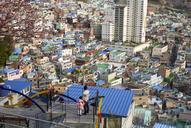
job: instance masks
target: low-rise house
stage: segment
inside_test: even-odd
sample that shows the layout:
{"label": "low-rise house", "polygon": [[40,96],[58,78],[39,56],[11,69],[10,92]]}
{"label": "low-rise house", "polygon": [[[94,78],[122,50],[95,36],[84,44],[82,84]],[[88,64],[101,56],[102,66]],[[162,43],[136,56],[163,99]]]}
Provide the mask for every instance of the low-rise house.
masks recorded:
{"label": "low-rise house", "polygon": [[3,69],[1,73],[2,73],[4,78],[9,80],[20,79],[21,78],[23,74],[23,70],[15,69]]}
{"label": "low-rise house", "polygon": [[19,60],[19,55],[17,54],[12,53],[9,57],[9,61],[11,61],[15,62]]}
{"label": "low-rise house", "polygon": [[181,69],[185,69],[186,67],[186,61],[184,61],[176,60],[175,65],[175,67],[179,67]]}
{"label": "low-rise house", "polygon": [[188,50],[186,54],[186,57],[187,67],[191,67],[191,50]]}
{"label": "low-rise house", "polygon": [[162,64],[160,64],[160,60],[158,58],[156,59],[152,59],[152,57],[150,61],[149,59],[149,63],[148,61],[150,67],[158,67]]}
{"label": "low-rise house", "polygon": [[164,45],[164,46],[159,45],[155,47],[154,47],[152,51],[152,55],[153,57],[157,56],[161,56],[163,53],[167,52],[168,48],[168,45]]}
{"label": "low-rise house", "polygon": [[144,78],[143,79],[143,83],[149,84],[151,86],[157,85],[161,83],[162,83],[163,79],[162,77],[156,74],[148,74],[143,76]]}
{"label": "low-rise house", "polygon": [[185,61],[186,57],[186,53],[183,51],[178,51],[177,58],[177,60],[184,61]]}
{"label": "low-rise house", "polygon": [[171,57],[170,52],[167,52],[163,53],[160,57],[160,64],[169,64],[170,57],[170,55]]}
{"label": "low-rise house", "polygon": [[157,104],[157,105],[161,105],[162,104],[162,100],[158,97],[153,97],[149,99],[148,98],[148,103],[152,105]]}
{"label": "low-rise house", "polygon": [[40,59],[36,61],[40,64],[44,64],[48,62],[49,62],[49,58],[47,57],[43,57]]}
{"label": "low-rise house", "polygon": [[72,56],[73,52],[73,50],[69,48],[64,48],[66,49],[59,50],[58,53],[59,56]]}
{"label": "low-rise house", "polygon": [[59,67],[62,71],[62,72],[66,70],[67,69],[72,68],[73,64],[71,59],[69,58],[59,58],[58,61],[60,67]]}
{"label": "low-rise house", "polygon": [[125,62],[127,57],[126,54],[127,53],[122,51],[116,50],[112,50],[114,51],[111,51],[109,55],[109,59],[110,61],[119,62]]}
{"label": "low-rise house", "polygon": [[77,57],[75,61],[76,65],[80,66],[89,64],[90,62],[90,57]]}
{"label": "low-rise house", "polygon": [[[142,108],[137,107],[136,109],[135,107],[134,118],[134,122],[135,120],[134,124],[139,128],[141,128],[141,126],[147,126],[147,127],[151,125],[152,121],[152,111],[148,109]],[[141,120],[143,121],[140,121]]]}
{"label": "low-rise house", "polygon": [[100,75],[106,72],[111,72],[113,67],[114,66],[104,63],[96,63],[97,71]]}
{"label": "low-rise house", "polygon": [[125,67],[120,66],[120,67],[115,68],[114,71],[114,73],[115,71],[117,76],[121,76],[125,71],[126,70]]}
{"label": "low-rise house", "polygon": [[[32,82],[27,81],[27,79],[18,79],[16,80],[7,80],[1,85],[0,86],[3,86],[5,88],[11,89],[19,92],[24,94],[25,95],[29,95],[29,94],[31,91],[32,86]],[[1,101],[0,102],[1,105],[8,105],[15,104],[21,100],[22,98],[23,100],[23,96],[13,92],[1,89],[0,88],[1,93],[0,94],[1,97],[3,97],[3,100]]]}
{"label": "low-rise house", "polygon": [[17,54],[18,55],[22,53],[22,48],[15,48],[13,52],[13,54]]}
{"label": "low-rise house", "polygon": [[31,72],[27,73],[27,77],[26,75],[27,79],[32,80],[37,76],[35,72]]}
{"label": "low-rise house", "polygon": [[116,76],[117,73],[115,72],[110,73],[108,72],[109,73],[104,73],[100,75],[101,77],[100,76],[101,79],[106,81],[106,84],[107,82],[109,86],[121,85],[122,83],[122,78]]}
{"label": "low-rise house", "polygon": [[31,72],[33,68],[33,64],[29,63],[30,64],[23,64],[18,67],[20,68],[18,69],[23,70],[24,73]]}
{"label": "low-rise house", "polygon": [[170,77],[169,76],[171,72],[171,70],[169,68],[162,66],[159,68],[159,74],[164,78]]}

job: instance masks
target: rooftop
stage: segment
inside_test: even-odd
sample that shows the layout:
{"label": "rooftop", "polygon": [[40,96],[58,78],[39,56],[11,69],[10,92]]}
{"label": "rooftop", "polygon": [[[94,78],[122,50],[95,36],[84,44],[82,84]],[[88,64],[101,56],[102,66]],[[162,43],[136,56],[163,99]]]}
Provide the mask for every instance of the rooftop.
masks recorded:
{"label": "rooftop", "polygon": [[125,52],[117,50],[115,50],[111,51],[112,56],[113,55],[117,55],[117,56],[121,54],[125,53]]}
{"label": "rooftop", "polygon": [[103,72],[107,70],[106,69],[110,68],[109,67],[109,64],[103,64],[100,63],[96,64],[97,68]]}
{"label": "rooftop", "polygon": [[161,123],[155,123],[154,127],[152,128],[177,128],[174,126]]}
{"label": "rooftop", "polygon": [[[104,97],[102,106],[101,111],[102,116],[112,116],[123,117],[127,117],[128,115],[129,110],[132,102],[133,95],[134,95],[133,91],[128,90],[124,90],[111,88],[104,88],[98,87],[88,86],[88,88],[90,92],[90,99],[96,96],[96,94],[97,90],[99,92],[99,96],[103,96]],[[64,94],[73,98],[76,100],[82,95],[83,87],[85,87],[77,84],[72,84]]]}
{"label": "rooftop", "polygon": [[[8,88],[16,91],[21,91],[26,88],[32,86],[32,82],[27,81],[27,79],[21,78],[22,79],[11,80],[7,80],[5,81],[3,86],[4,88]],[[6,96],[8,93],[8,91],[3,91],[2,94],[2,96]]]}

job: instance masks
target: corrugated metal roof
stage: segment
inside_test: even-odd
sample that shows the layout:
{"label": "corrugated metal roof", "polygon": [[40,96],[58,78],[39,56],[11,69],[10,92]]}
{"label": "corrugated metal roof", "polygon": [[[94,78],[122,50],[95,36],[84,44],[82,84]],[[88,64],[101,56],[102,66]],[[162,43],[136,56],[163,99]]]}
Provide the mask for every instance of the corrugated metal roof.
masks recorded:
{"label": "corrugated metal roof", "polygon": [[161,123],[155,123],[154,127],[152,128],[177,128],[174,126]]}
{"label": "corrugated metal roof", "polygon": [[[99,91],[99,96],[104,96],[104,98],[101,111],[102,116],[112,116],[127,117],[128,115],[129,108],[132,102],[133,95],[134,95],[133,91],[127,90],[118,89],[110,88],[106,88],[96,87],[88,86],[88,88],[90,92],[90,99],[96,96],[96,92]],[[85,86],[76,85],[78,84],[72,84],[64,94],[73,98],[77,100],[78,100],[79,97],[82,96],[83,88]]]}

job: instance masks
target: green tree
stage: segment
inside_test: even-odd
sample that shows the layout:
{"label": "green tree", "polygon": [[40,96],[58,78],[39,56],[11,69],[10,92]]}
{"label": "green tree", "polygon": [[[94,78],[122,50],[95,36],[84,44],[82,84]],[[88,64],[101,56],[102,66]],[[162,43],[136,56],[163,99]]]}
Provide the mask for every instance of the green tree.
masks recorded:
{"label": "green tree", "polygon": [[13,40],[11,36],[6,36],[0,40],[0,67],[5,66],[7,60],[11,54],[13,49],[13,43],[12,45]]}

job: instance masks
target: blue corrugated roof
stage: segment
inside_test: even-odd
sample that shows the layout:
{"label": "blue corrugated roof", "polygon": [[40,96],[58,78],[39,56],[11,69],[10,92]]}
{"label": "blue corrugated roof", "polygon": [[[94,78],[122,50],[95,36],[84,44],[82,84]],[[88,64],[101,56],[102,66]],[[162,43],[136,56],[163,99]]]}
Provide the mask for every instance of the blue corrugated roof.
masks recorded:
{"label": "blue corrugated roof", "polygon": [[[23,78],[15,80],[6,80],[4,83],[3,87],[12,89],[16,91],[21,91],[26,88],[29,87],[33,86],[32,85],[32,82],[30,82]],[[9,91],[2,90],[1,96],[7,96]]]}
{"label": "blue corrugated roof", "polygon": [[155,123],[154,127],[152,128],[177,128],[174,126],[161,123]]}
{"label": "blue corrugated roof", "polygon": [[[96,92],[99,91],[99,96],[104,96],[104,98],[101,111],[102,116],[112,116],[127,117],[128,115],[129,108],[132,102],[133,95],[134,95],[133,91],[128,90],[124,90],[111,88],[104,88],[92,86],[88,86],[88,88],[90,92],[90,99],[96,96]],[[72,84],[64,94],[69,96],[77,100],[78,100],[79,97],[82,96],[83,86],[78,85],[76,84]]]}

